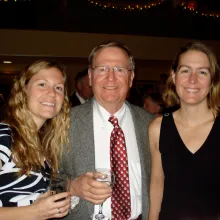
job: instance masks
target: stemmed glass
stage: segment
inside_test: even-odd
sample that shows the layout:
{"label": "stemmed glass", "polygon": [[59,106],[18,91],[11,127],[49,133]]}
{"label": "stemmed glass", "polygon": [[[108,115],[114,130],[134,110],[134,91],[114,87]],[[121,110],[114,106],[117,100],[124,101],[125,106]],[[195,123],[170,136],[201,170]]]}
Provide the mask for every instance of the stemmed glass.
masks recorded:
{"label": "stemmed glass", "polygon": [[[109,169],[105,168],[98,168],[94,171],[96,171],[96,173],[101,173],[99,174],[104,176],[103,177],[105,176],[106,178],[100,178],[100,177],[95,180],[97,180],[101,182],[106,182],[109,186],[113,186],[115,179],[113,172]],[[103,203],[99,205],[99,210],[98,214],[95,215],[95,219],[100,220],[105,219],[105,217],[103,213],[102,214]]]}

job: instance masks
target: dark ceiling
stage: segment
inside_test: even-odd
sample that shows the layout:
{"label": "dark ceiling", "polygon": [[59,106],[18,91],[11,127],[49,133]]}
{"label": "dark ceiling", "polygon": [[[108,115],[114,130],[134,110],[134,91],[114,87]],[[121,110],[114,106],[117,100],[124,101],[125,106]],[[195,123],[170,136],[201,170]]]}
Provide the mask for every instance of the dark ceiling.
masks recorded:
{"label": "dark ceiling", "polygon": [[[162,4],[156,6],[146,10],[141,10],[125,11],[111,8],[103,9],[103,7],[97,6],[86,0],[16,0],[0,0],[0,28],[12,29],[26,29],[51,30],[73,32],[103,33],[114,34],[144,35],[149,36],[188,38],[192,38],[202,40],[220,40],[220,18],[207,17],[201,15],[203,11],[209,15],[213,13],[220,15],[220,0],[187,0],[183,1],[177,0],[164,0]],[[94,0],[94,2],[100,2],[103,6],[106,1],[111,5],[135,4],[141,5],[159,2],[156,0],[135,0],[131,1],[121,0]],[[187,6],[192,6],[198,14],[193,13],[190,11],[181,7],[181,2],[185,2]]]}

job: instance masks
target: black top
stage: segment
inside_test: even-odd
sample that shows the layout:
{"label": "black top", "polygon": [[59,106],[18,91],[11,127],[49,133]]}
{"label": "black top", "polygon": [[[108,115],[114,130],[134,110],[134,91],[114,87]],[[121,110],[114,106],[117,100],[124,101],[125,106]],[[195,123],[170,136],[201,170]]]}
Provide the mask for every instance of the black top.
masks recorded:
{"label": "black top", "polygon": [[163,116],[161,127],[159,147],[162,159],[162,164],[165,177],[164,186],[164,190],[161,211],[159,220],[203,220],[201,219],[211,220],[218,219],[220,199],[220,117],[217,117],[207,138],[199,150],[194,153],[191,153],[184,144],[175,125],[173,117],[171,113],[168,113]]}
{"label": "black top", "polygon": [[10,127],[4,123],[0,123],[0,159],[2,166],[0,169],[0,207],[27,206],[34,202],[41,194],[45,192],[48,186],[51,171],[49,167],[45,160],[45,168],[43,168],[38,172],[31,171],[29,176],[25,175],[18,175],[20,170],[13,161],[11,155],[11,149],[13,140],[12,139],[12,133]]}

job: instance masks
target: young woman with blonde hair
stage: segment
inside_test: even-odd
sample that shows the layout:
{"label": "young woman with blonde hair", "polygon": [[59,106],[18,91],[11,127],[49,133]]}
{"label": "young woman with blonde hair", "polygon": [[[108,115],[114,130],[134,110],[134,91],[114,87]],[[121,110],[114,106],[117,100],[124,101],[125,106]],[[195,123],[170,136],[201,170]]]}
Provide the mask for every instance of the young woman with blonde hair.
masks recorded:
{"label": "young woman with blonde hair", "polygon": [[[0,125],[0,219],[8,220],[15,219],[42,220],[52,218],[60,218],[67,215],[70,204],[70,193],[66,192],[50,196],[50,192],[45,192],[47,188],[50,175],[58,171],[58,166],[62,151],[62,146],[68,143],[69,113],[69,107],[66,82],[66,74],[63,65],[53,61],[43,60],[39,60],[28,66],[17,80],[12,88],[5,119]],[[61,201],[56,201],[62,198],[67,198]]]}

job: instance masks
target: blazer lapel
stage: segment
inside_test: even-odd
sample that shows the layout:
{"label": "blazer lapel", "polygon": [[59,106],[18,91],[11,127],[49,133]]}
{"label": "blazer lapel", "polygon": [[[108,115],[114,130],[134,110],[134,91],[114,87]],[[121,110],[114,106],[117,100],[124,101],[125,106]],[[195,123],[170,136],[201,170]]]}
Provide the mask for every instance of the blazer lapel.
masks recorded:
{"label": "blazer lapel", "polygon": [[145,145],[142,133],[141,132],[139,129],[140,126],[138,122],[142,122],[142,120],[137,116],[139,115],[135,114],[135,110],[129,103],[125,103],[129,106],[133,120],[135,132],[137,143],[139,153],[141,168],[143,177],[146,178],[146,163],[145,165],[146,158],[144,158],[145,156]]}

